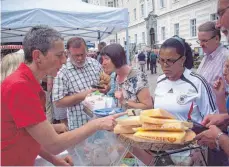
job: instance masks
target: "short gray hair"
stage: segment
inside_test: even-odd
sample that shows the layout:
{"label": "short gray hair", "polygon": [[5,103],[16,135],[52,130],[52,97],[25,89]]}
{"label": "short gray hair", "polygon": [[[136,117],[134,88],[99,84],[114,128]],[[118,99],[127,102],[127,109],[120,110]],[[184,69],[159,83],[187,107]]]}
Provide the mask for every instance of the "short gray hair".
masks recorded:
{"label": "short gray hair", "polygon": [[53,47],[53,42],[60,40],[63,40],[60,33],[53,29],[49,27],[45,26],[35,26],[31,28],[29,32],[27,32],[23,41],[23,48],[25,56],[25,61],[29,63],[32,63],[33,59],[32,56],[32,52],[35,50],[40,50],[45,56],[47,52],[47,51]]}
{"label": "short gray hair", "polygon": [[212,21],[208,21],[204,23],[199,26],[198,29],[199,32],[212,32],[213,36],[219,36],[219,39],[221,39],[221,34],[220,29],[217,29],[216,26],[216,22]]}

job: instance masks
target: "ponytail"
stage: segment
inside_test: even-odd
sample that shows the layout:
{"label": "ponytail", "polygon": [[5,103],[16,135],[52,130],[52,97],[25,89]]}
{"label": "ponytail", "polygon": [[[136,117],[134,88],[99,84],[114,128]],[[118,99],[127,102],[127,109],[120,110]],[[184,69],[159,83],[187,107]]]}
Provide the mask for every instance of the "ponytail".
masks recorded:
{"label": "ponytail", "polygon": [[189,69],[193,68],[193,62],[194,64],[193,57],[192,50],[190,46],[186,41],[185,43],[186,52],[185,55],[186,59],[184,65],[187,69]]}

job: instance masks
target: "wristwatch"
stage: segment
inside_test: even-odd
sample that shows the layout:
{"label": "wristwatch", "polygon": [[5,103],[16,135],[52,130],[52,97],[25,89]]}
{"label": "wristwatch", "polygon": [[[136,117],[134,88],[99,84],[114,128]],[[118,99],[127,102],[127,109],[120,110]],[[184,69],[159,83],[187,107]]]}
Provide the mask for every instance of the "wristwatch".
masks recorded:
{"label": "wristwatch", "polygon": [[215,140],[216,145],[216,149],[219,151],[220,151],[220,147],[219,140],[222,135],[225,135],[225,133],[222,132],[218,133],[218,134]]}

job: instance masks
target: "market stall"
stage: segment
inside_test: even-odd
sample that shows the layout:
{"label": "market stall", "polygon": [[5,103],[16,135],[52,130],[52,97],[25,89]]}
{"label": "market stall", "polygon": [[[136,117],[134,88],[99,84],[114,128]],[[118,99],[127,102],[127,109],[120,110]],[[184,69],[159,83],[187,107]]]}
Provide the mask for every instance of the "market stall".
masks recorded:
{"label": "market stall", "polygon": [[[48,25],[54,28],[61,33],[66,42],[70,38],[76,36],[82,37],[88,42],[92,42],[99,41],[105,38],[111,34],[118,32],[123,29],[127,29],[129,21],[128,20],[128,10],[125,8],[113,8],[102,6],[98,6],[82,2],[78,0],[48,0],[50,1],[42,0],[16,0],[9,0],[5,1],[1,1],[2,8],[1,9],[1,43],[22,42],[23,39],[26,33],[32,26],[39,25]],[[129,55],[128,48],[127,49],[127,56]],[[128,40],[127,42],[127,48],[128,46]]]}
{"label": "market stall", "polygon": [[[195,122],[189,121],[182,121],[178,120],[172,115],[167,112],[167,111],[159,109],[144,110],[136,109],[127,109],[127,115],[117,119],[117,124],[114,129],[118,142],[115,140],[118,144],[119,141],[125,149],[123,150],[121,159],[125,157],[126,153],[130,152],[137,161],[138,165],[144,165],[148,166],[157,165],[169,165],[174,164],[177,155],[183,155],[190,154],[187,156],[183,156],[186,158],[182,165],[201,165],[199,164],[207,165],[206,156],[205,154],[206,148],[200,147],[194,139],[196,135],[201,129],[200,125]],[[89,109],[85,112],[91,117],[99,117],[117,113],[122,112],[119,108],[115,108],[111,109],[110,106],[102,106],[106,109],[100,109],[98,104],[102,103],[106,104],[106,97],[102,98],[102,97],[95,98],[95,96],[90,96],[84,103]],[[113,165],[120,165],[120,156],[118,163]],[[170,159],[171,155],[173,160]],[[189,158],[192,156],[194,158]]]}
{"label": "market stall", "polygon": [[[117,119],[117,124],[113,131],[115,132],[100,131],[89,137],[89,138],[64,152],[58,156],[63,156],[68,154],[72,156],[75,164],[77,165],[92,166],[118,166],[122,164],[122,160],[126,155],[127,153],[131,153],[135,157],[137,165],[144,165],[148,166],[157,165],[171,165],[172,161],[169,157],[172,155],[190,152],[190,155],[201,157],[204,165],[207,164],[204,152],[204,148],[198,146],[194,140],[195,136],[195,127],[192,122],[182,121],[176,119],[166,111],[158,109],[154,110],[127,109],[127,114]],[[94,92],[84,100],[83,105],[85,105],[86,110],[85,111],[90,118],[102,117],[125,111],[123,109],[115,107],[114,101],[110,98],[98,92]],[[38,157],[35,164],[38,165],[50,165],[48,162]]]}
{"label": "market stall", "polygon": [[1,12],[2,16],[1,25],[1,33],[2,43],[11,42],[21,42],[23,39],[25,34],[32,26],[39,25],[48,25],[54,28],[60,32],[64,36],[66,41],[70,38],[74,36],[79,36],[83,37],[87,41],[96,41],[104,38],[111,34],[119,31],[123,29],[128,27],[128,13],[127,9],[121,8],[112,8],[100,6],[89,4],[76,0],[51,0],[47,1],[43,0],[38,1],[34,0],[9,0],[5,1],[1,1],[2,5]]}

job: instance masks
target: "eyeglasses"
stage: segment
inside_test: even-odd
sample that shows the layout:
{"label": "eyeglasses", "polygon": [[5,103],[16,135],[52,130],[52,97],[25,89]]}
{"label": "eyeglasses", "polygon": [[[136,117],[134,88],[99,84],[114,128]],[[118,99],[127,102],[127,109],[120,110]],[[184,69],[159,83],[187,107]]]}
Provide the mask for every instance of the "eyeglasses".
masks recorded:
{"label": "eyeglasses", "polygon": [[223,9],[218,11],[217,13],[217,17],[218,19],[221,18],[229,7],[229,6]]}
{"label": "eyeglasses", "polygon": [[198,44],[203,43],[207,44],[209,41],[215,37],[217,36],[212,36],[210,39],[206,40],[198,40],[196,41]]}
{"label": "eyeglasses", "polygon": [[177,61],[183,57],[184,56],[180,56],[179,58],[175,60],[169,59],[165,59],[159,58],[158,61],[161,65],[167,64],[165,65],[171,66],[177,62]]}

